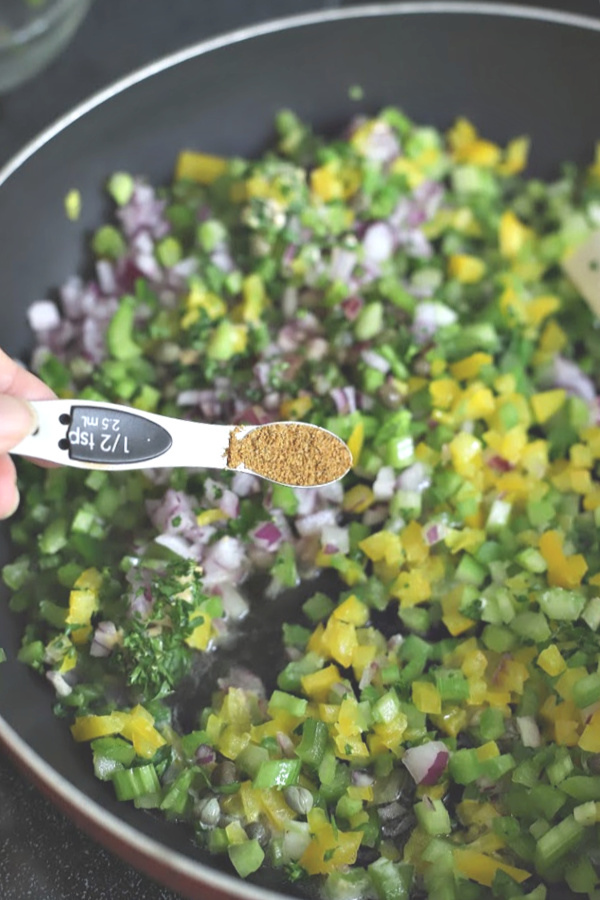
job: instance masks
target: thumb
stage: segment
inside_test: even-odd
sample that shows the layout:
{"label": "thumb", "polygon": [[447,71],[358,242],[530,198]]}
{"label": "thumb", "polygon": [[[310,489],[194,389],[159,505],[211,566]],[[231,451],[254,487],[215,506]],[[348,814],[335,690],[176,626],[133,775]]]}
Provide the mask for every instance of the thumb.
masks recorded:
{"label": "thumb", "polygon": [[0,454],[9,451],[25,437],[35,430],[37,419],[34,411],[27,401],[20,398],[8,395],[0,395]]}

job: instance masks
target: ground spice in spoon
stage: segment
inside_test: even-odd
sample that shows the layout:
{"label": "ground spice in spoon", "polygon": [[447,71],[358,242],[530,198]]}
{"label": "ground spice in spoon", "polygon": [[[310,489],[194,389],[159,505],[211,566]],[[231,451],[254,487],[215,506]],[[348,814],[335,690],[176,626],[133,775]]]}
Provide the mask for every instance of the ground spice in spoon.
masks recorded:
{"label": "ground spice in spoon", "polygon": [[231,468],[236,468],[241,464],[257,474],[273,481],[294,486],[318,486],[337,480],[347,472],[352,463],[350,451],[340,439],[323,429],[303,423],[274,423],[255,428],[241,439],[237,436],[243,427],[236,429],[231,433],[227,454],[227,465]]}

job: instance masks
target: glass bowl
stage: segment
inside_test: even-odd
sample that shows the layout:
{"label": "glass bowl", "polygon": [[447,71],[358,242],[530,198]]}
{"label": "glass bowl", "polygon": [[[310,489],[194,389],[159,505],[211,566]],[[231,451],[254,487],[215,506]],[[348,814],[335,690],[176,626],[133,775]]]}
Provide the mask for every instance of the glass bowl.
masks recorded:
{"label": "glass bowl", "polygon": [[4,93],[36,74],[57,56],[74,34],[89,8],[92,0],[0,0],[0,93]]}

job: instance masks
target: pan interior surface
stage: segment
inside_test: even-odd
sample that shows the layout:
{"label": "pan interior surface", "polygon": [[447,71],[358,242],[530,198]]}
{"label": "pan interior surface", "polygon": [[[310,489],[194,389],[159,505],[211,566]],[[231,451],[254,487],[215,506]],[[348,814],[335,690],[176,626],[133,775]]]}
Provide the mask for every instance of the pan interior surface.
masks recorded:
{"label": "pan interior surface", "polygon": [[[87,235],[106,217],[102,187],[111,171],[126,169],[159,184],[169,179],[178,150],[188,147],[223,156],[258,156],[273,138],[273,117],[281,108],[290,108],[321,132],[335,134],[358,112],[373,113],[387,105],[397,105],[419,122],[445,128],[457,115],[465,115],[492,139],[501,142],[525,133],[532,138],[531,172],[542,177],[553,177],[564,160],[581,163],[589,159],[598,134],[594,112],[600,73],[600,23],[502,6],[479,9],[469,4],[436,3],[426,7],[413,3],[311,16],[254,29],[189,50],[118,85],[80,114],[73,114],[0,175],[0,259],[3,281],[0,327],[5,351],[25,359],[32,341],[26,322],[26,307],[62,283],[73,272],[82,271]],[[87,749],[75,746],[64,721],[53,717],[51,688],[27,667],[16,662],[22,623],[8,610],[5,590],[0,610],[0,633],[8,658],[0,673],[0,737],[22,764],[92,821],[102,821],[123,843],[123,852],[137,843],[150,853],[162,846],[165,867],[239,896],[261,896],[260,887],[281,891],[281,885],[265,874],[249,885],[222,873],[219,861],[200,852],[180,829],[115,801],[109,788],[94,778]],[[75,187],[82,196],[82,216],[76,224],[67,220],[63,211],[64,196]],[[261,621],[270,619],[269,601],[261,600],[262,608],[252,619],[256,648],[261,644]],[[0,546],[1,562],[11,558],[6,528]],[[350,86],[359,84],[365,96],[359,104],[349,98]],[[284,622],[299,599],[287,598]]]}

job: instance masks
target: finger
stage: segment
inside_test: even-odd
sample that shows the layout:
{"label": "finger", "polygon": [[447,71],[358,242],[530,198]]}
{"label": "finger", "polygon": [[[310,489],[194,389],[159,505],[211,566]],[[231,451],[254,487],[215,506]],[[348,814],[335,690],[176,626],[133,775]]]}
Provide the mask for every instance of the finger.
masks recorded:
{"label": "finger", "polygon": [[4,519],[12,515],[17,509],[19,502],[19,494],[16,481],[16,472],[15,467],[9,456],[0,456],[0,519]]}
{"label": "finger", "polygon": [[0,453],[5,453],[10,450],[24,438],[35,430],[37,422],[36,414],[28,402],[17,397],[8,395],[0,395]]}
{"label": "finger", "polygon": [[51,399],[56,396],[49,387],[32,373],[27,370],[0,349],[0,394],[7,394],[28,399]]}

